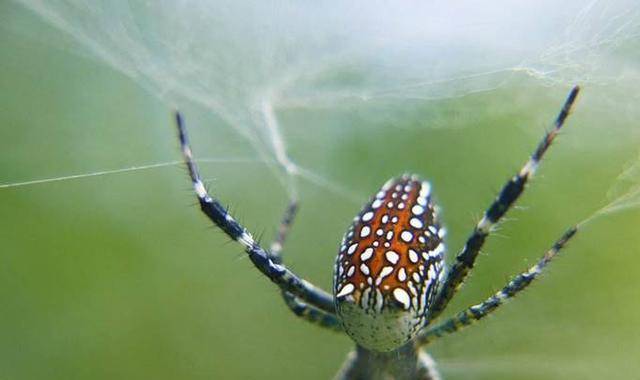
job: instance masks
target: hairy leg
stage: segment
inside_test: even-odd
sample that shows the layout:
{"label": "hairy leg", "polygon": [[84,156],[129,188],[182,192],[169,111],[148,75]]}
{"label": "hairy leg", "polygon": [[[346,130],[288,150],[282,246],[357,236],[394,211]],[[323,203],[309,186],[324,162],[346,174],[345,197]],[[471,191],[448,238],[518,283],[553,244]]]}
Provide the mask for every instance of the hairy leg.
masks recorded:
{"label": "hairy leg", "polygon": [[181,115],[176,112],[176,121],[178,129],[182,153],[190,175],[192,183],[203,213],[233,240],[241,244],[255,267],[274,283],[283,291],[287,291],[302,299],[309,304],[329,313],[335,313],[335,308],[332,296],[299,277],[283,265],[274,262],[267,252],[253,239],[252,235],[229,214],[223,205],[209,194],[200,178],[189,144],[186,129]]}
{"label": "hairy leg", "polygon": [[[342,325],[335,314],[329,313],[307,304],[303,302],[288,291],[282,290],[281,294],[286,304],[293,313],[299,317],[307,321],[325,328],[337,331],[343,331]],[[277,264],[283,264],[282,251],[292,225],[295,220],[298,208],[297,201],[293,200],[289,204],[284,213],[275,238],[270,247],[268,254],[272,261]]]}
{"label": "hairy leg", "polygon": [[530,285],[533,280],[537,278],[550,261],[554,258],[567,243],[577,232],[577,227],[572,227],[564,233],[535,265],[514,278],[502,289],[482,303],[470,307],[438,325],[428,329],[419,335],[417,341],[419,345],[423,346],[441,337],[455,332],[485,317],[494,311],[507,300],[513,297]]}
{"label": "hairy leg", "polygon": [[450,269],[439,293],[430,309],[428,320],[433,320],[439,316],[462,284],[472,268],[483,245],[492,228],[505,214],[513,205],[523,192],[527,183],[534,174],[545,153],[548,149],[559,132],[571,110],[580,88],[576,86],[572,89],[554,123],[553,129],[546,134],[530,158],[518,173],[504,186],[496,199],[486,211],[482,219],[478,222],[463,248],[456,258]]}

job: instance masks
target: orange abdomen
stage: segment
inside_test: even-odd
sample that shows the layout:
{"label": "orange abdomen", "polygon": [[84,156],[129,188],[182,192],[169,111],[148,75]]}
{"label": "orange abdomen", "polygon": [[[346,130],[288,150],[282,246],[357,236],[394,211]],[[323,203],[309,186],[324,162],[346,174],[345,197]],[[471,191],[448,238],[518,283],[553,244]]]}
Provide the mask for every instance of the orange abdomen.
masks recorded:
{"label": "orange abdomen", "polygon": [[444,232],[438,221],[436,208],[431,200],[430,183],[418,180],[416,176],[405,176],[387,182],[355,219],[344,238],[336,262],[334,277],[334,293],[338,313],[347,332],[358,343],[368,348],[386,351],[409,340],[422,325],[427,311],[437,289],[443,266],[444,248],[443,240]]}

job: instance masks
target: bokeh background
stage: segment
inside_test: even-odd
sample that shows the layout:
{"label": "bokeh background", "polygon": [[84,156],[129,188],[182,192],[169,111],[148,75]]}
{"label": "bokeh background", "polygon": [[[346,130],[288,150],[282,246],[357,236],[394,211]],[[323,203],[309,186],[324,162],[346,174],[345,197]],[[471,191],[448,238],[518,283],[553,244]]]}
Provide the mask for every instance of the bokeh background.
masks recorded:
{"label": "bokeh background", "polygon": [[[284,306],[276,289],[254,269],[241,250],[200,215],[179,157],[171,114],[177,106],[185,113],[203,174],[215,194],[267,244],[291,195],[300,197],[301,210],[285,252],[286,263],[298,274],[330,290],[333,260],[342,234],[363,203],[389,177],[409,171],[431,180],[448,229],[447,245],[455,252],[505,180],[520,167],[556,114],[573,82],[584,86],[575,111],[526,195],[487,245],[467,285],[451,305],[450,313],[488,297],[514,274],[533,264],[567,226],[595,216],[535,285],[484,322],[429,347],[446,379],[640,379],[640,290],[640,220],[638,187],[640,50],[638,6],[630,2],[584,2],[495,5],[428,3],[387,7],[379,3],[297,5],[283,1],[267,5],[204,2],[148,3],[61,1],[1,1],[0,12],[0,379],[327,379],[333,377],[353,343],[347,338],[299,321]],[[25,180],[60,179],[21,185]]]}

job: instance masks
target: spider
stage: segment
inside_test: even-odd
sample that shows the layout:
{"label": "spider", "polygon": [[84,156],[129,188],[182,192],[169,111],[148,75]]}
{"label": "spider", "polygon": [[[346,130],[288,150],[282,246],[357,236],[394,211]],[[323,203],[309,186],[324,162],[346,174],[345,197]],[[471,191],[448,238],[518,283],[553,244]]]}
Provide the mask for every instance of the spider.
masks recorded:
{"label": "spider", "polygon": [[299,317],[320,326],[348,334],[356,344],[356,349],[349,354],[336,379],[410,379],[435,380],[441,378],[432,359],[422,348],[440,337],[457,331],[490,314],[506,301],[525,289],[578,231],[577,225],[568,229],[534,266],[516,276],[499,291],[481,303],[472,306],[437,324],[433,325],[464,282],[490,232],[521,195],[549,147],[561,129],[579,92],[577,85],[570,92],[551,130],[547,132],[525,165],[507,182],[476,225],[452,264],[445,269],[444,229],[438,219],[438,209],[433,202],[430,184],[414,175],[406,175],[389,180],[353,220],[340,245],[334,268],[333,296],[296,275],[283,264],[281,252],[299,205],[293,201],[286,210],[276,237],[268,250],[260,246],[248,231],[233,218],[222,204],[208,193],[198,173],[189,144],[185,125],[181,113],[175,113],[181,148],[202,212],[231,238],[241,244],[255,267],[277,285],[287,306]]}

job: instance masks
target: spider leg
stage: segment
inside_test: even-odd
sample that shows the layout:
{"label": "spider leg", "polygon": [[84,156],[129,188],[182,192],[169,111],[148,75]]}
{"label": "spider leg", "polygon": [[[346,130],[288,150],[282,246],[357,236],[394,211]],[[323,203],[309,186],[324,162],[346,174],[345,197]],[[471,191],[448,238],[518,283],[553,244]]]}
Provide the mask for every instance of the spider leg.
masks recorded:
{"label": "spider leg", "polygon": [[421,350],[420,350],[418,354],[418,378],[421,380],[442,380],[442,377],[439,372],[436,364],[433,358],[427,353]]}
{"label": "spider leg", "polygon": [[359,364],[357,352],[356,350],[351,350],[347,355],[347,356],[338,372],[335,376],[333,380],[351,380],[362,379],[366,377],[358,372],[358,364]]}
{"label": "spider leg", "polygon": [[335,314],[330,313],[302,302],[291,293],[282,290],[282,296],[286,304],[293,313],[299,317],[305,320],[321,327],[340,332],[344,331],[341,323],[338,319]]}
{"label": "spider leg", "polygon": [[276,237],[270,246],[269,252],[269,256],[274,263],[281,264],[282,260],[281,254],[289,232],[297,214],[298,208],[298,204],[296,200],[292,200],[287,207],[281,220]]}
{"label": "spider leg", "polygon": [[472,267],[484,243],[492,228],[512,206],[523,192],[528,181],[533,175],[544,155],[562,127],[579,92],[579,87],[575,86],[570,92],[554,123],[554,127],[545,135],[530,158],[518,173],[506,183],[497,197],[484,214],[482,218],[475,227],[464,247],[455,259],[442,286],[441,290],[429,311],[429,320],[433,320],[442,312],[464,281]]}
{"label": "spider leg", "polygon": [[389,352],[380,352],[370,351],[358,346],[348,354],[340,370],[334,378],[334,380],[373,380],[392,379],[431,380],[442,380],[434,361],[427,353],[418,348],[414,344],[409,344],[395,351]]}
{"label": "spider leg", "polygon": [[253,239],[252,235],[229,214],[220,202],[208,194],[199,176],[196,164],[193,160],[192,152],[189,145],[186,129],[181,114],[176,112],[176,120],[182,153],[192,181],[193,186],[203,212],[207,217],[233,240],[238,242],[243,246],[251,261],[259,270],[282,290],[290,292],[310,304],[330,313],[335,313],[333,297],[329,294],[297,276],[283,265],[274,262],[267,252]]}
{"label": "spider leg", "polygon": [[[322,327],[338,331],[343,331],[342,325],[335,315],[316,308],[301,301],[290,292],[282,290],[281,294],[286,304],[293,313],[307,321]],[[272,243],[268,252],[270,258],[274,263],[279,264],[283,262],[281,253],[285,243],[292,224],[295,220],[298,208],[298,203],[294,200],[292,200],[285,211],[278,229],[277,235]]]}
{"label": "spider leg", "polygon": [[479,304],[472,306],[438,325],[428,329],[419,335],[417,339],[418,345],[426,345],[443,336],[457,331],[483,318],[494,311],[507,300],[513,297],[527,287],[542,271],[546,266],[578,231],[578,227],[574,226],[566,231],[554,244],[537,263],[526,271],[518,275],[509,282],[505,287],[483,302]]}

